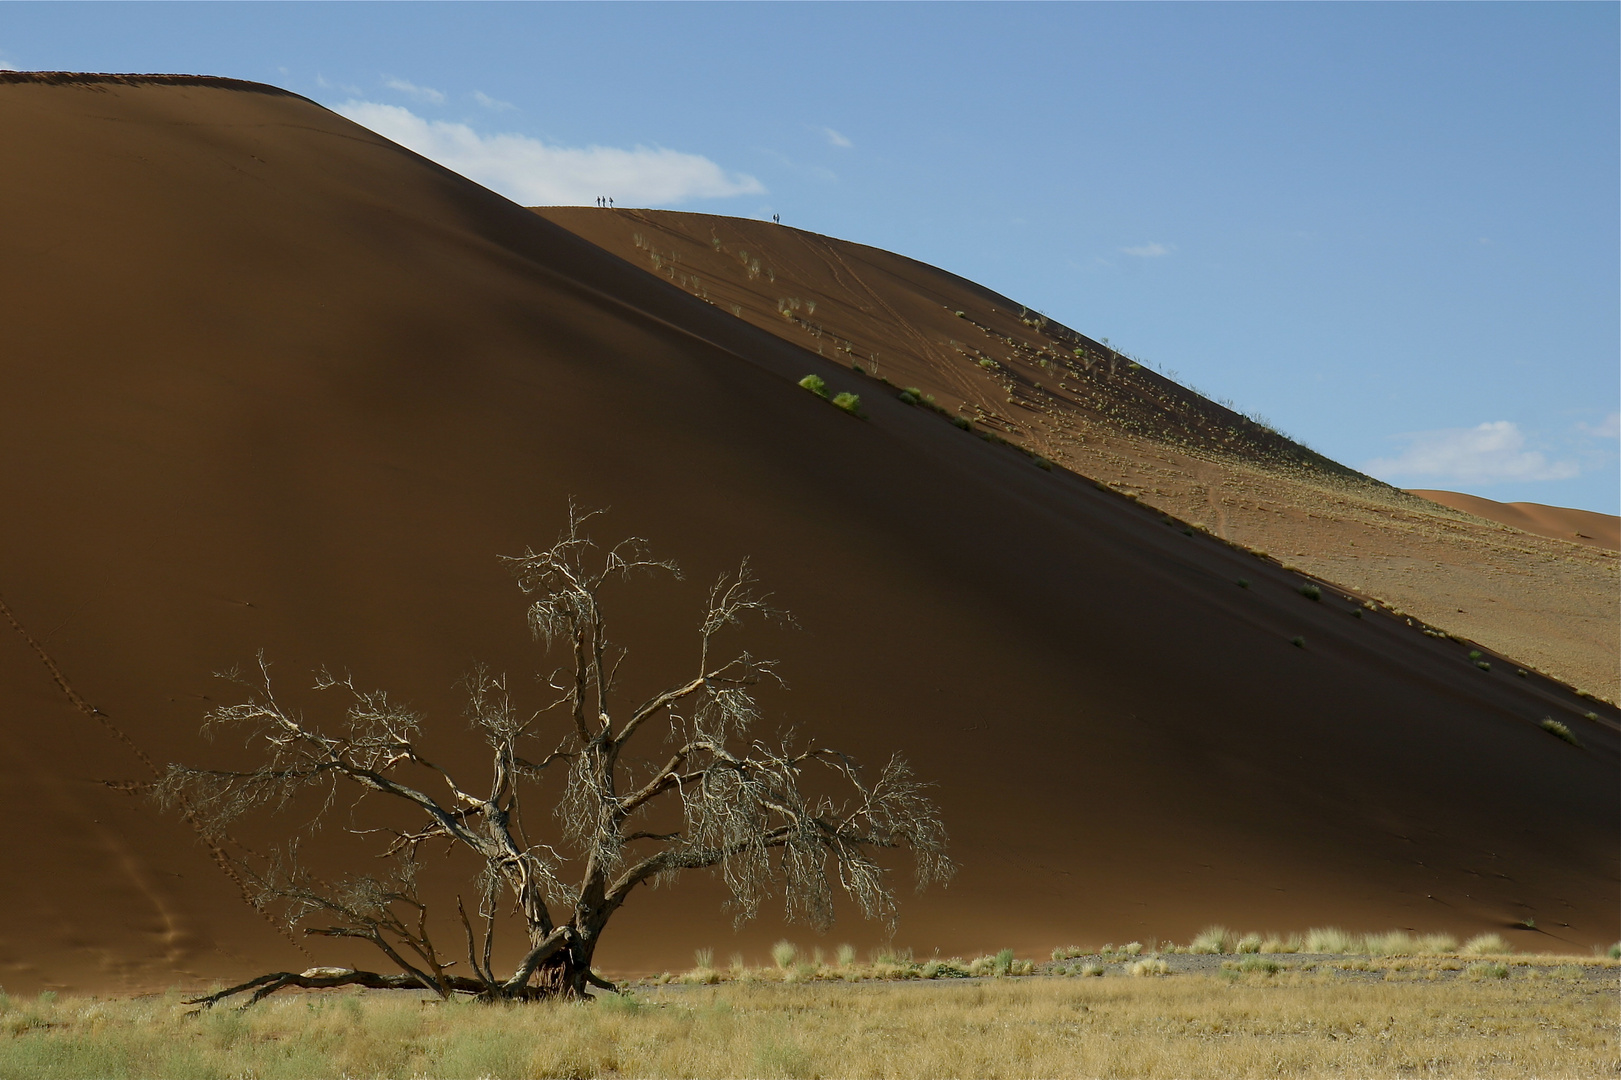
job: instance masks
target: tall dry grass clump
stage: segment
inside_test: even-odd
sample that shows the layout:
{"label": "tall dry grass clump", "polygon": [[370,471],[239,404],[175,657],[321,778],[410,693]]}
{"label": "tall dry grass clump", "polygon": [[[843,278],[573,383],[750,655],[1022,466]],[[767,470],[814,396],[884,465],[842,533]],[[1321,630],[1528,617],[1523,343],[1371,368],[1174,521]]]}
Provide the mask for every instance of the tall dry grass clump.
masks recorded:
{"label": "tall dry grass clump", "polygon": [[1465,942],[1459,951],[1463,955],[1475,956],[1494,955],[1510,955],[1516,950],[1498,933],[1483,933],[1472,938]]}
{"label": "tall dry grass clump", "polygon": [[[1220,925],[1212,925],[1199,932],[1184,948],[1172,947],[1167,951],[1200,954],[1306,953],[1311,954],[1389,956],[1426,956],[1455,954],[1461,951],[1456,938],[1445,933],[1415,934],[1398,930],[1362,934],[1349,932],[1338,927],[1316,927],[1305,932],[1285,935],[1250,932],[1240,934]],[[1513,948],[1497,934],[1483,934],[1466,944],[1462,951],[1469,955],[1490,952],[1510,953]]]}
{"label": "tall dry grass clump", "polygon": [[1223,954],[1235,951],[1233,947],[1234,935],[1224,926],[1212,925],[1199,932],[1188,945],[1188,951],[1197,954]]}
{"label": "tall dry grass clump", "polygon": [[1365,951],[1358,937],[1336,927],[1311,928],[1306,934],[1302,951],[1307,953],[1332,954],[1360,953]]}

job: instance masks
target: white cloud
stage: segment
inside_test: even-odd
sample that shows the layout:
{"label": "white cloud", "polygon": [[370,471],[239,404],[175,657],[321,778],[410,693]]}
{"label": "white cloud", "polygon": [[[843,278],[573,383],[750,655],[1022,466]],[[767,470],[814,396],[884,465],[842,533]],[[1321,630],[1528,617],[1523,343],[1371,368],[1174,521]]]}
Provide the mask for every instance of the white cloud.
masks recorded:
{"label": "white cloud", "polygon": [[0,71],[16,71],[20,69],[6,61],[4,58],[0,58]]}
{"label": "white cloud", "polygon": [[1599,423],[1592,425],[1582,422],[1577,423],[1578,429],[1590,436],[1613,439],[1621,437],[1621,412],[1612,411]]}
{"label": "white cloud", "polygon": [[1476,427],[1419,432],[1404,436],[1409,445],[1398,457],[1369,461],[1362,470],[1382,478],[1436,478],[1478,484],[1512,480],[1533,481],[1570,479],[1580,472],[1573,461],[1549,461],[1543,453],[1526,449],[1526,438],[1513,421],[1484,422]]}
{"label": "white cloud", "polygon": [[474,91],[473,96],[478,104],[493,111],[502,111],[514,108],[512,103],[496,99],[479,91]]}
{"label": "white cloud", "polygon": [[481,135],[465,124],[425,120],[402,107],[352,100],[335,108],[338,113],[524,205],[590,205],[598,194],[611,195],[619,205],[669,205],[695,199],[766,193],[765,187],[751,175],[729,173],[705,157],[662,148],[557,147],[520,134]]}
{"label": "white cloud", "polygon": [[1151,242],[1146,244],[1133,247],[1124,247],[1119,249],[1121,253],[1144,258],[1160,257],[1175,251],[1175,244],[1168,245],[1155,242]]}
{"label": "white cloud", "polygon": [[389,88],[418,100],[434,104],[444,104],[445,96],[442,92],[429,87],[419,86],[402,79],[390,77],[384,80],[384,85]]}
{"label": "white cloud", "polygon": [[816,129],[825,136],[831,145],[842,148],[852,148],[853,144],[851,140],[833,128],[824,126]]}

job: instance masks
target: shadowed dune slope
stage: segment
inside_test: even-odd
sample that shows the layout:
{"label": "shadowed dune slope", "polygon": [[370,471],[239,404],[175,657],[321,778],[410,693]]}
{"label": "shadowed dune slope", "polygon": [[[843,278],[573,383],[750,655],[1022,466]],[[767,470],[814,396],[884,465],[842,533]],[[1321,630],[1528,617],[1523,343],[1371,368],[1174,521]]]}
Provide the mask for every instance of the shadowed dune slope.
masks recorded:
{"label": "shadowed dune slope", "polygon": [[1468,494],[1437,490],[1412,490],[1410,493],[1451,508],[1522,531],[1612,550],[1621,550],[1621,518],[1589,511],[1526,502],[1504,503]]}
{"label": "shadowed dune slope", "polygon": [[889,252],[765,222],[668,211],[544,208],[537,211],[679,288],[856,373],[925,391],[947,412],[1232,541],[1383,600],[1461,638],[1472,639],[1613,702],[1621,699],[1621,563],[1615,551],[1586,546],[1570,529],[1512,531],[1486,524],[1478,508],[1461,514],[1348,469],[1108,347],[964,278]]}
{"label": "shadowed dune slope", "polygon": [[[613,510],[600,532],[645,535],[691,577],[626,593],[627,697],[687,674],[695,613],[708,580],[746,554],[803,628],[756,633],[754,651],[781,657],[793,692],[768,698],[769,730],[791,722],[870,761],[899,749],[937,789],[962,870],[950,888],[905,901],[896,943],[925,953],[1186,936],[1208,921],[1285,928],[1324,923],[1477,932],[1534,917],[1521,946],[1587,947],[1618,935],[1616,714],[1501,660],[1482,672],[1458,645],[1326,588],[1319,602],[1302,597],[1300,574],[1162,520],[1162,514],[878,393],[862,421],[795,387],[811,371],[844,389],[852,373],[633,267],[569,232],[292,94],[203,81],[50,82],[13,75],[0,82],[0,124],[13,164],[0,175],[0,508],[0,595],[60,671],[60,684],[23,635],[0,626],[1,985],[121,990],[368,957],[332,947],[304,957],[245,906],[182,824],[106,784],[150,775],[114,727],[154,761],[236,762],[234,743],[198,740],[201,712],[230,695],[208,674],[266,650],[287,698],[322,716],[308,673],[325,662],[414,703],[454,765],[464,728],[455,681],[478,659],[512,673],[521,703],[538,704],[520,597],[495,556],[551,542],[570,494]],[[638,895],[610,929],[598,958],[610,971],[687,965],[695,945],[759,955],[784,929],[774,917],[735,932],[702,874],[669,891]],[[847,912],[831,940],[873,944],[880,932]],[[1581,749],[1538,729],[1547,715],[1569,724]]]}

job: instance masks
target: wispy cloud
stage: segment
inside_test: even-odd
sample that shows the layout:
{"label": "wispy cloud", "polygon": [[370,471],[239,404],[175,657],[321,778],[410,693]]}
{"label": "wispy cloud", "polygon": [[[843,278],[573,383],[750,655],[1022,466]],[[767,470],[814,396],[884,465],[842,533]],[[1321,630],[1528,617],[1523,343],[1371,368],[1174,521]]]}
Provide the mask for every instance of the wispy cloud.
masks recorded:
{"label": "wispy cloud", "polygon": [[1174,252],[1177,247],[1173,244],[1163,244],[1156,241],[1133,247],[1123,247],[1119,249],[1120,253],[1143,258],[1151,258],[1164,256]]}
{"label": "wispy cloud", "polygon": [[496,99],[479,91],[474,91],[473,98],[480,106],[493,111],[503,111],[515,108],[512,103]]}
{"label": "wispy cloud", "polygon": [[402,107],[352,100],[336,107],[338,113],[518,202],[528,205],[588,205],[600,194],[611,195],[619,205],[671,205],[695,199],[766,193],[765,187],[751,175],[728,172],[705,157],[662,148],[559,147],[519,134],[482,135],[464,124],[425,120]]}
{"label": "wispy cloud", "polygon": [[0,70],[7,71],[16,71],[20,69],[6,60],[3,56],[0,56]]}
{"label": "wispy cloud", "polygon": [[838,182],[838,175],[828,168],[818,165],[806,165],[770,147],[762,147],[760,152],[771,159],[782,169],[825,182],[834,183]]}
{"label": "wispy cloud", "polygon": [[842,148],[853,148],[853,142],[847,137],[838,131],[830,127],[823,126],[815,129],[826,138],[831,145]]}
{"label": "wispy cloud", "polygon": [[1409,444],[1397,457],[1372,460],[1362,467],[1365,472],[1386,479],[1437,479],[1484,485],[1504,481],[1540,481],[1570,479],[1580,472],[1574,461],[1551,461],[1541,452],[1527,448],[1527,440],[1514,421],[1494,421],[1473,427],[1419,432],[1399,437]]}
{"label": "wispy cloud", "polygon": [[337,84],[329,81],[322,75],[318,73],[315,77],[315,84],[322,89],[337,89],[349,94],[358,96],[363,93],[361,87],[344,84]]}
{"label": "wispy cloud", "polygon": [[1590,436],[1611,439],[1621,438],[1621,412],[1613,411],[1596,424],[1588,424],[1584,422],[1578,422],[1577,429]]}
{"label": "wispy cloud", "polygon": [[417,100],[433,104],[443,104],[445,100],[445,95],[439,91],[430,87],[418,86],[408,81],[397,78],[390,77],[384,79],[384,86],[413,98]]}

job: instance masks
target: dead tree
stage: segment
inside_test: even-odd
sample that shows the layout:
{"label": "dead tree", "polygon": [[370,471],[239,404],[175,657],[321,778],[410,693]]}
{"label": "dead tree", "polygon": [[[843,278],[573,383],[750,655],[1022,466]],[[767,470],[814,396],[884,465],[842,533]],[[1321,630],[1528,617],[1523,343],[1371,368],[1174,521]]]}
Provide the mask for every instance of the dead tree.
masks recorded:
{"label": "dead tree", "polygon": [[[835,885],[868,917],[894,922],[896,899],[876,849],[909,848],[919,889],[953,874],[940,815],[903,759],[895,757],[870,777],[843,753],[814,746],[771,746],[750,736],[759,718],[754,688],[777,677],[775,662],[740,653],[717,659],[718,636],[750,615],[777,617],[746,564],[715,582],[697,632],[697,665],[691,676],[622,711],[614,690],[625,650],[610,643],[599,597],[604,585],[645,571],[680,574],[672,563],[653,560],[638,538],[602,549],[583,532],[590,517],[571,508],[567,527],[553,547],[506,560],[528,600],[528,627],[549,656],[564,651],[568,660],[548,679],[556,698],[527,716],[513,704],[504,678],[480,668],[466,679],[468,718],[487,746],[491,777],[479,793],[419,750],[422,717],[387,697],[321,670],[315,687],[347,697],[347,716],[333,734],[276,697],[262,653],[251,679],[228,673],[249,688],[246,700],[209,711],[204,729],[237,729],[262,760],[255,769],[234,771],[171,765],[155,790],[161,802],[186,804],[209,836],[250,811],[283,807],[313,788],[322,798],[312,826],[332,814],[346,791],[404,813],[397,828],[350,830],[377,835],[390,872],[326,883],[303,865],[296,842],[271,858],[238,860],[255,904],[309,935],[365,940],[384,953],[397,973],[330,968],[271,973],[196,1000],[205,1005],[251,990],[249,1005],[284,987],[386,986],[501,1000],[588,995],[588,985],[614,989],[592,970],[594,951],[611,918],[641,885],[707,867],[725,880],[739,921],[753,917],[769,894],[781,891],[789,918],[824,928],[832,921]],[[457,846],[475,855],[478,930],[459,895],[455,906],[468,967],[453,974],[416,883],[425,850]],[[505,913],[515,915],[526,936],[522,958],[505,976],[492,967],[493,939]],[[541,784],[556,774],[548,816],[525,803],[547,798]],[[652,757],[631,753],[632,744],[657,747]]]}

